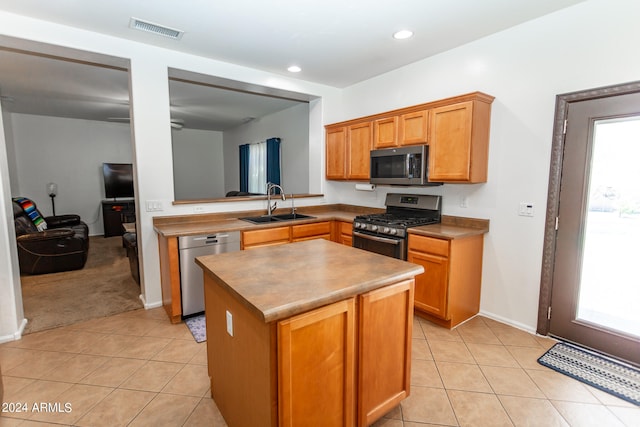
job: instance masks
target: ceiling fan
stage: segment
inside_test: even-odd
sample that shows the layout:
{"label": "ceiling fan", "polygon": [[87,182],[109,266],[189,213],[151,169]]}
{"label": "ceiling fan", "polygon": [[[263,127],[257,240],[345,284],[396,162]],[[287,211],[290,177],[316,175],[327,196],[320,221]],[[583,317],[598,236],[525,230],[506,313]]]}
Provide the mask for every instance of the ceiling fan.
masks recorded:
{"label": "ceiling fan", "polygon": [[[181,130],[184,126],[184,120],[180,119],[174,119],[172,118],[170,122],[171,124],[171,128],[178,130]],[[126,123],[130,123],[130,118],[128,117],[109,117],[108,116],[107,121],[111,122]]]}

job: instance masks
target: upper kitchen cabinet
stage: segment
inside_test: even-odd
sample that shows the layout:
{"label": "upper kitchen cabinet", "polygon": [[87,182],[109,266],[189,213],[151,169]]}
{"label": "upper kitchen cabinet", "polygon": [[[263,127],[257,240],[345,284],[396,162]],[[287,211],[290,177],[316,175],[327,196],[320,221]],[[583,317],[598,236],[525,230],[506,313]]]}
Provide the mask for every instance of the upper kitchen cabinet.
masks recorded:
{"label": "upper kitchen cabinet", "polygon": [[332,180],[369,180],[370,150],[412,145],[429,145],[429,180],[433,182],[460,183],[478,183],[487,181],[489,135],[491,108],[494,97],[480,92],[472,93],[403,108],[326,126],[326,147],[327,151],[326,178]]}
{"label": "upper kitchen cabinet", "polygon": [[469,183],[479,183],[487,181],[488,156],[491,103],[494,98],[483,94],[476,94],[473,99],[436,107],[431,110],[430,125],[429,172],[429,180],[434,182]]}
{"label": "upper kitchen cabinet", "polygon": [[374,123],[374,149],[394,147],[398,145],[398,117],[396,116],[375,120]]}
{"label": "upper kitchen cabinet", "polygon": [[405,114],[400,114],[375,120],[374,122],[374,149],[389,148],[408,145],[422,145],[428,143],[428,123],[429,111],[427,110],[411,111]]}
{"label": "upper kitchen cabinet", "polygon": [[428,120],[430,112],[429,110],[420,110],[410,113],[402,114],[399,119],[399,133],[398,137],[400,145],[417,145],[428,144],[428,128],[429,122]]}
{"label": "upper kitchen cabinet", "polygon": [[369,180],[370,155],[370,151],[372,147],[373,127],[371,121],[369,121],[343,126],[326,126],[326,175],[327,179],[339,180]]}
{"label": "upper kitchen cabinet", "polygon": [[339,126],[335,127],[326,127],[326,178],[332,180],[339,180],[346,179],[346,164],[347,142],[347,131],[346,126]]}

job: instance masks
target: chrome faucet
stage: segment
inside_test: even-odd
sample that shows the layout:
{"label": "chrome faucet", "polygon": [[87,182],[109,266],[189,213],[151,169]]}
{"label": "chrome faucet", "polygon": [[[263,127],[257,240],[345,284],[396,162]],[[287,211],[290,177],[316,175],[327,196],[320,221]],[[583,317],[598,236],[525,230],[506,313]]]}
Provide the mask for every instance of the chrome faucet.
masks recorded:
{"label": "chrome faucet", "polygon": [[279,189],[283,201],[287,200],[286,199],[284,191],[281,186],[273,183],[268,182],[270,183],[267,183],[267,195],[268,211],[266,215],[271,216],[273,212],[276,209],[277,205],[277,201],[274,201],[272,206],[271,201],[271,195],[274,189]]}

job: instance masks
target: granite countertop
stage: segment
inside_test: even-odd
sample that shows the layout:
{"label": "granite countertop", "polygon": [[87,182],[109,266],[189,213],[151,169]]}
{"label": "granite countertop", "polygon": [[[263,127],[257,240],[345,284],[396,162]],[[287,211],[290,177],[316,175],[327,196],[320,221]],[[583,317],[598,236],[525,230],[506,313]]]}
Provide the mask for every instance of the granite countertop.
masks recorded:
{"label": "granite countertop", "polygon": [[322,239],[316,239],[283,245],[262,247],[244,251],[197,257],[195,262],[216,278],[218,282],[256,315],[267,323],[280,320],[410,278],[425,271],[422,266],[382,255],[357,249]]}

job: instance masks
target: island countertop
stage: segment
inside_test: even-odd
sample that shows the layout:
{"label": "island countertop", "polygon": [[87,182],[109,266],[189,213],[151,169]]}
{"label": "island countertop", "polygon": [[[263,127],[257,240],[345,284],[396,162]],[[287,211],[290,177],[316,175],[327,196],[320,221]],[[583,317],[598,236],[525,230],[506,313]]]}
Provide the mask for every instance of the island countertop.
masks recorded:
{"label": "island countertop", "polygon": [[413,277],[423,272],[423,267],[412,263],[350,247],[322,239],[315,239],[290,244],[257,248],[244,251],[197,257],[196,263],[265,323],[281,320],[331,303],[339,301]]}

